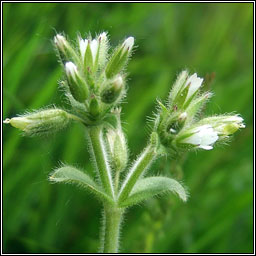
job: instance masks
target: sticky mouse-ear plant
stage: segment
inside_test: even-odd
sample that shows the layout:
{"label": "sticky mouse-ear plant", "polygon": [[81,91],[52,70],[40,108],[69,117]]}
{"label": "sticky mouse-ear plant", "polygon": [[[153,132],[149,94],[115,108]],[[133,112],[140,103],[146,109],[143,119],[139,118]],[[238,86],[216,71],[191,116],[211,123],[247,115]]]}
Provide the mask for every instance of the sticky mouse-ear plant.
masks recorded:
{"label": "sticky mouse-ear plant", "polygon": [[109,53],[110,46],[107,33],[103,32],[95,38],[82,39],[79,35],[75,46],[63,35],[57,34],[53,41],[64,72],[63,81],[59,83],[63,87],[70,104],[70,110],[65,110],[54,107],[25,114],[3,121],[23,131],[24,135],[33,136],[39,136],[48,135],[64,128],[72,121],[80,122],[84,127],[88,140],[89,150],[96,174],[92,177],[84,171],[71,166],[64,165],[52,171],[49,176],[49,180],[54,183],[71,183],[76,184],[93,193],[96,198],[102,202],[103,210],[102,244],[101,251],[107,253],[118,253],[120,227],[122,223],[123,215],[128,208],[154,196],[169,192],[177,194],[183,201],[187,201],[187,193],[183,186],[177,181],[168,177],[150,175],[150,165],[159,157],[163,155],[173,157],[183,152],[198,149],[211,150],[215,144],[226,140],[240,128],[244,128],[243,119],[238,115],[227,114],[202,118],[198,114],[211,96],[210,92],[200,93],[199,90],[203,83],[203,79],[194,74],[190,75],[187,71],[181,72],[173,86],[165,103],[158,100],[158,106],[147,145],[135,160],[130,159],[125,136],[120,118],[120,105],[127,92],[125,67],[131,55],[134,44],[134,38],[130,36]]}

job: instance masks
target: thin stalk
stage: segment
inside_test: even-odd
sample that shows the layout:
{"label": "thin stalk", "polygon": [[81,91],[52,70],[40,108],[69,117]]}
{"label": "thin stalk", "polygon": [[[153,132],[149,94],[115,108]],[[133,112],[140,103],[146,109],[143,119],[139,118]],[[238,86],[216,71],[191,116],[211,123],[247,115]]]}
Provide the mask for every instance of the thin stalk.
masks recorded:
{"label": "thin stalk", "polygon": [[115,192],[116,196],[118,193],[119,184],[120,174],[120,170],[116,170],[114,182]]}
{"label": "thin stalk", "polygon": [[122,221],[123,209],[112,207],[105,206],[104,209],[104,230],[105,234],[103,244],[103,253],[116,253],[118,252],[119,242],[119,237],[121,221]]}
{"label": "thin stalk", "polygon": [[103,139],[102,128],[101,126],[93,126],[88,129],[88,131],[89,137],[92,150],[92,155],[95,161],[102,185],[106,193],[108,193],[113,199],[114,197],[114,192],[111,171],[108,161],[107,154],[104,141]]}
{"label": "thin stalk", "polygon": [[150,144],[151,145],[147,146],[139,157],[135,162],[129,172],[121,187],[118,199],[118,202],[121,202],[127,198],[133,187],[141,174],[147,170],[152,163],[153,161],[156,157],[156,151],[155,147]]}

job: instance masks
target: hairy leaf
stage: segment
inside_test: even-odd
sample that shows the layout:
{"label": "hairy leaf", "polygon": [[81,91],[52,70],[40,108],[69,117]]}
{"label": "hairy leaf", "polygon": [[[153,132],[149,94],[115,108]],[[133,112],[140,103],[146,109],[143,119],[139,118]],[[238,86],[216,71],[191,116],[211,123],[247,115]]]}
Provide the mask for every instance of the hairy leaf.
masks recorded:
{"label": "hairy leaf", "polygon": [[93,193],[98,199],[112,203],[113,203],[112,199],[97,185],[93,179],[83,172],[74,167],[70,166],[64,166],[54,170],[49,176],[49,180],[58,183],[62,182],[64,183],[68,183],[75,184],[84,188]]}
{"label": "hairy leaf", "polygon": [[138,180],[131,192],[131,193],[127,199],[122,202],[120,202],[120,206],[122,207],[131,206],[156,195],[157,195],[168,192],[173,192],[177,194],[184,201],[188,200],[187,199],[187,193],[186,191],[180,183],[173,179],[166,177],[149,177]]}

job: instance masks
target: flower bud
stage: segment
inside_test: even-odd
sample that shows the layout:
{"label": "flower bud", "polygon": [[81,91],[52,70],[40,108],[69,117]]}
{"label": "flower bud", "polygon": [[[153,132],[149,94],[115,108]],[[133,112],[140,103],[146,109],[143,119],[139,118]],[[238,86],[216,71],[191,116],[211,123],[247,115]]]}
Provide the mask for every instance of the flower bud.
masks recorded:
{"label": "flower bud", "polygon": [[59,53],[62,63],[64,63],[69,60],[77,60],[77,56],[76,53],[72,47],[66,39],[65,37],[59,34],[57,34],[54,38],[54,42]]}
{"label": "flower bud", "polygon": [[102,102],[109,104],[110,104],[116,101],[120,95],[124,87],[124,83],[123,79],[121,75],[117,75],[113,81],[108,85],[106,89],[105,88],[101,94],[101,98]]}
{"label": "flower bud", "polygon": [[94,118],[95,118],[99,116],[100,114],[100,110],[101,112],[100,106],[98,101],[94,96],[91,100],[89,107],[89,111],[93,119]]}
{"label": "flower bud", "polygon": [[87,98],[89,94],[89,91],[87,85],[80,75],[79,74],[76,65],[75,65],[71,62],[67,62],[65,65],[65,67],[68,83],[70,90],[71,93],[75,100],[79,101],[80,102],[84,102]]}
{"label": "flower bud", "polygon": [[198,77],[196,73],[188,77],[188,75],[187,71],[183,71],[178,77],[177,80],[174,85],[172,90],[171,90],[169,98],[169,102],[171,105],[179,110],[180,108],[185,109],[189,106],[189,104],[196,94],[201,86],[203,81],[203,79]]}
{"label": "flower bud", "polygon": [[237,115],[219,115],[221,116],[216,116],[205,118],[200,121],[200,123],[204,124],[207,123],[211,125],[215,130],[221,138],[224,138],[231,135],[241,128],[245,128],[245,126],[243,123],[243,118]]}
{"label": "flower bud", "polygon": [[134,37],[128,37],[124,42],[122,46],[123,50],[122,48],[122,54],[126,54],[124,53],[129,52],[132,50],[134,43]]}
{"label": "flower bud", "polygon": [[107,34],[108,33],[105,32],[101,33],[98,37],[99,47],[98,64],[99,68],[103,67],[105,64],[107,59],[108,47],[109,49],[108,43],[108,39]]}
{"label": "flower bud", "polygon": [[10,124],[14,127],[19,129],[23,131],[25,135],[30,136],[37,136],[35,135],[41,136],[56,132],[66,127],[70,121],[71,119],[66,111],[59,109],[47,109],[49,110],[44,110],[9,119],[5,119],[4,123]]}
{"label": "flower bud", "polygon": [[181,114],[170,116],[167,121],[167,132],[170,134],[174,134],[172,135],[178,134],[183,127],[187,119],[187,114],[186,112],[182,112]]}
{"label": "flower bud", "polygon": [[186,82],[185,86],[183,90],[184,92],[187,91],[186,99],[185,100],[184,104],[188,103],[191,99],[196,93],[202,84],[203,80],[202,78],[197,77],[197,74],[195,73],[189,77]]}
{"label": "flower bud", "polygon": [[116,128],[118,129],[109,129],[106,134],[110,152],[111,158],[112,158],[113,168],[118,171],[122,171],[126,165],[127,163],[128,157],[128,153],[126,141],[125,137],[121,129],[121,127]]}
{"label": "flower bud", "polygon": [[124,67],[130,55],[132,48],[134,44],[134,38],[132,37],[128,37],[121,46],[117,47],[117,48],[114,52],[107,65],[105,72],[107,78],[111,78],[120,72]]}

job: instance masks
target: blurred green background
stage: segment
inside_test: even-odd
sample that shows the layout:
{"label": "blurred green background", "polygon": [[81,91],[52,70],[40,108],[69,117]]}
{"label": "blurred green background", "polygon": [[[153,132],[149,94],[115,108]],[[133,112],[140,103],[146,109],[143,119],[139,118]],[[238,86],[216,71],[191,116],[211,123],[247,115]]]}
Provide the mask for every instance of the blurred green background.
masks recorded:
{"label": "blurred green background", "polygon": [[[121,252],[154,253],[253,253],[253,3],[247,3],[210,3],[206,4],[142,3],[3,3],[3,118],[9,117],[55,103],[58,107],[63,105],[64,96],[58,89],[57,83],[62,74],[52,46],[52,40],[56,32],[64,32],[73,40],[79,30],[83,36],[90,31],[94,35],[105,30],[109,32],[111,44],[115,45],[127,36],[134,36],[138,47],[128,67],[129,77],[129,90],[126,101],[123,105],[123,120],[133,158],[144,147],[148,134],[147,116],[152,116],[156,98],[165,98],[178,72],[185,68],[204,77],[215,72],[215,79],[213,83],[205,85],[205,89],[210,89],[215,95],[206,110],[206,114],[233,112],[240,113],[245,120],[246,128],[236,133],[230,144],[208,152],[202,151],[189,154],[180,159],[170,161],[164,158],[159,159],[150,172],[177,178],[188,187],[191,197],[185,205],[176,196],[170,195],[150,200],[142,205],[131,208],[126,215],[122,233]],[[83,127],[75,123],[69,129],[49,138],[27,138],[20,136],[20,132],[9,126],[3,127],[3,253],[80,253],[97,252],[99,245],[99,224],[101,220],[100,204],[92,197],[78,188],[66,185],[52,185],[47,180],[48,173],[61,162],[73,164],[86,169],[90,172],[92,168],[89,162]]]}

